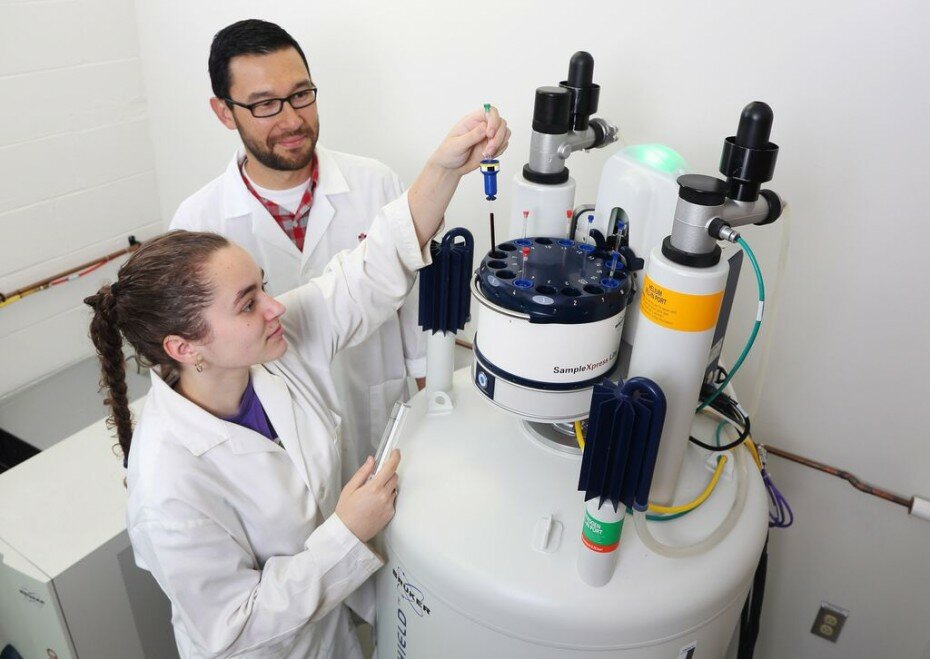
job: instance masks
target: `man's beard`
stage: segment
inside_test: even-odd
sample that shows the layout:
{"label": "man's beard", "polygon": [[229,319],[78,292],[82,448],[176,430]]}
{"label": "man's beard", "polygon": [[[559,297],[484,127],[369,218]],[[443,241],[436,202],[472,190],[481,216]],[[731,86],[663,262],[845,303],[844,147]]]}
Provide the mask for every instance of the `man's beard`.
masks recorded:
{"label": "man's beard", "polygon": [[277,137],[276,140],[281,141],[300,135],[308,139],[309,145],[305,153],[295,153],[290,157],[277,154],[267,143],[260,143],[251,139],[240,129],[238,131],[243,142],[250,154],[263,165],[270,169],[280,171],[296,171],[307,167],[311,162],[314,154],[316,138],[311,127],[308,126],[301,130]]}

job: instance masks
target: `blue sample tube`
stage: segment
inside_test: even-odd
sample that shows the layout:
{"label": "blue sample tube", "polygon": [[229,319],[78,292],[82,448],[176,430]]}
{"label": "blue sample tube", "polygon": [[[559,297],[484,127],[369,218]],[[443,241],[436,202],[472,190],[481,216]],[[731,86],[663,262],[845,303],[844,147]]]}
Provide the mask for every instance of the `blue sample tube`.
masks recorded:
{"label": "blue sample tube", "polygon": [[498,159],[486,159],[481,161],[479,166],[484,179],[484,189],[487,200],[491,201],[496,199],[497,191],[497,174],[500,168]]}

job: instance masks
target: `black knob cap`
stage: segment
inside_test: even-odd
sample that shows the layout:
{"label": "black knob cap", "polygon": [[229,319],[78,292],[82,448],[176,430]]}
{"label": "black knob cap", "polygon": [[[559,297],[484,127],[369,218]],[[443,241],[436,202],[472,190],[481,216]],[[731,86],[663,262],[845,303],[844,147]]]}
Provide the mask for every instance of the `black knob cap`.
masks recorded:
{"label": "black knob cap", "polygon": [[728,197],[740,201],[754,201],[758,199],[761,184],[772,179],[779,147],[769,141],[773,118],[773,111],[767,104],[758,101],[748,104],[742,111],[736,135],[725,138],[719,170],[726,177],[729,186]]}
{"label": "black knob cap", "polygon": [[578,51],[570,58],[569,70],[567,80],[568,86],[578,88],[590,86],[593,81],[593,77],[594,59],[590,54],[584,51]]}
{"label": "black knob cap", "polygon": [[764,149],[768,146],[773,120],[773,110],[764,102],[757,101],[749,104],[742,111],[735,140],[737,145],[753,149]]}
{"label": "black knob cap", "polygon": [[571,94],[570,126],[573,130],[582,131],[588,129],[590,116],[596,112],[599,98],[599,85],[593,83],[594,58],[588,53],[583,51],[578,51],[571,57],[569,66],[568,79],[561,82],[560,86],[569,90]]}
{"label": "black knob cap", "polygon": [[571,92],[563,87],[546,86],[537,88],[535,100],[533,122],[533,131],[549,134],[564,134],[570,129]]}

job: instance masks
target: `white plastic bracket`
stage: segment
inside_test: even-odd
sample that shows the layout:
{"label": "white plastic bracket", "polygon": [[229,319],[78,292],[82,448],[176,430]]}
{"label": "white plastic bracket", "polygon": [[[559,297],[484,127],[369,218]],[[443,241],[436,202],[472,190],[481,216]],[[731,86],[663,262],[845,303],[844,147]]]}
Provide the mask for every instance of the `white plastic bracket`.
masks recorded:
{"label": "white plastic bracket", "polygon": [[532,548],[536,551],[543,553],[554,553],[559,548],[563,529],[563,525],[554,519],[552,515],[546,515],[537,521],[534,530],[532,544]]}
{"label": "white plastic bracket", "polygon": [[428,414],[432,415],[445,414],[451,413],[455,406],[452,398],[450,394],[444,391],[434,391],[429,393],[428,410]]}

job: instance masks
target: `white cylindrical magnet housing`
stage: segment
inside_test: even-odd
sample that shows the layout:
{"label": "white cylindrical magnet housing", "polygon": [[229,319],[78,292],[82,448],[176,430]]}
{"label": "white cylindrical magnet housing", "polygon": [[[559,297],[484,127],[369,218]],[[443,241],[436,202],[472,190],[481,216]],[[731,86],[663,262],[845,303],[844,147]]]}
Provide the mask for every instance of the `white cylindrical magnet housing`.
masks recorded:
{"label": "white cylindrical magnet housing", "polygon": [[520,238],[524,236],[524,224],[523,211],[529,212],[526,230],[526,235],[539,237],[562,238],[567,237],[567,224],[566,211],[573,209],[576,183],[572,177],[562,184],[546,185],[530,182],[519,171],[514,178],[512,203],[510,219],[510,230],[508,239]]}
{"label": "white cylindrical magnet housing", "polygon": [[698,268],[676,264],[663,255],[660,247],[655,247],[651,253],[642,287],[639,326],[630,361],[629,375],[649,378],[660,386],[666,397],[667,411],[649,500],[664,505],[671,504],[682,460],[685,453],[717,322],[729,267],[727,262],[722,261],[712,267]]}

